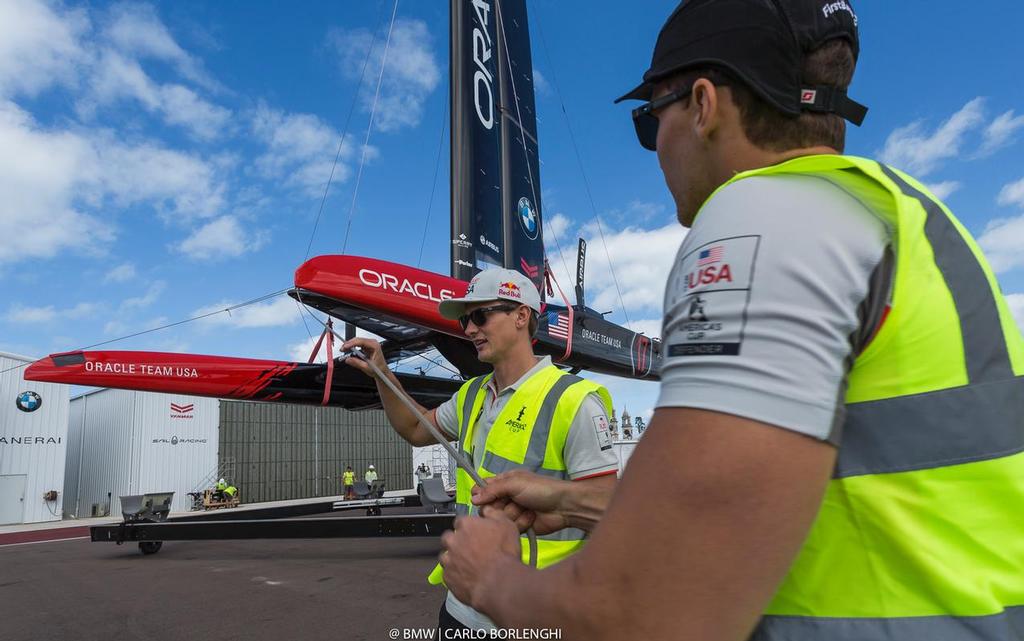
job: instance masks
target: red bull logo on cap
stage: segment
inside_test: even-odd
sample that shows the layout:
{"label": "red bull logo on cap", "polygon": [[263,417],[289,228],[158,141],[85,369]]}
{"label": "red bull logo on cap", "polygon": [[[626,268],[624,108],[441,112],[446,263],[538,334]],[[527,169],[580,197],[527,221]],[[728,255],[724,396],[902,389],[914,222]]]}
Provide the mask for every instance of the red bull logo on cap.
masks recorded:
{"label": "red bull logo on cap", "polygon": [[498,296],[502,297],[518,299],[522,299],[522,294],[519,286],[513,282],[502,282],[498,286]]}

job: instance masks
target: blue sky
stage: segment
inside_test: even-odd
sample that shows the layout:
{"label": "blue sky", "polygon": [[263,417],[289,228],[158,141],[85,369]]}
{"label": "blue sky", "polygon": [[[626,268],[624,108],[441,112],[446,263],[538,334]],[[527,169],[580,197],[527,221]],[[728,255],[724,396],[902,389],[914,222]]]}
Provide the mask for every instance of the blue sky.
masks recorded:
{"label": "blue sky", "polygon": [[[35,356],[91,345],[285,289],[306,253],[339,142],[347,133],[309,255],[341,252],[351,211],[346,251],[448,273],[448,259],[447,42],[447,2],[399,3],[384,72],[380,76],[383,42],[394,5],[391,1],[275,3],[50,3],[33,0],[0,0],[0,350]],[[1012,79],[1011,65],[1024,58],[1024,45],[1013,30],[1024,15],[1018,3],[874,2],[857,2],[863,50],[851,94],[872,108],[863,127],[849,131],[848,152],[879,157],[914,174],[942,195],[990,256],[1019,321],[1024,326],[1024,89]],[[638,147],[626,107],[611,100],[635,84],[646,67],[657,30],[675,2],[530,1],[547,237],[552,265],[571,264],[577,235],[589,239],[588,303],[620,321],[657,335],[663,283],[682,233],[653,155]],[[304,360],[312,342],[293,301],[279,296],[263,303],[110,345],[110,349],[147,349]],[[603,377],[618,402],[635,414],[649,414],[658,386]],[[369,109],[379,76],[382,85],[375,125],[366,140]],[[608,269],[609,254],[623,297],[620,301]]]}

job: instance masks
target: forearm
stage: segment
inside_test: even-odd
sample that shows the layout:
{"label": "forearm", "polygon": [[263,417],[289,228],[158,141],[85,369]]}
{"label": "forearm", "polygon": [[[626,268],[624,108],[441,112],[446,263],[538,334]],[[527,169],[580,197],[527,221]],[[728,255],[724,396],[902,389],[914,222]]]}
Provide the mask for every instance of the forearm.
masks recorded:
{"label": "forearm", "polygon": [[625,636],[614,637],[615,631],[608,628],[615,625],[613,593],[602,594],[600,590],[595,591],[579,574],[579,554],[542,570],[531,568],[514,559],[505,558],[496,565],[480,591],[481,599],[472,606],[487,613],[498,626],[504,628],[547,628],[561,630],[561,639],[586,639],[613,638],[629,638]]}
{"label": "forearm", "polygon": [[[384,411],[389,421],[395,430],[401,437],[414,446],[424,446],[433,444],[437,441],[432,438],[427,430],[420,425],[417,415],[412,412],[407,405],[380,377],[376,375],[375,380]],[[382,372],[397,389],[402,390],[402,386],[395,375],[389,369]],[[430,412],[406,394],[407,398],[421,415]]]}
{"label": "forearm", "polygon": [[561,502],[563,515],[566,519],[569,527],[577,528],[591,533],[603,516],[615,491],[615,483],[598,483],[576,482],[566,482]]}

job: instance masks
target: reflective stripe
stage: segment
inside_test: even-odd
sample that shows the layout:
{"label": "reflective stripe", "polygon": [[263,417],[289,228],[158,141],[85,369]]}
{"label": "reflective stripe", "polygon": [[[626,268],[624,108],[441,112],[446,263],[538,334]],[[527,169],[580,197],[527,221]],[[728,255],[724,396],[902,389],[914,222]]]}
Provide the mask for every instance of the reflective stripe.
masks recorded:
{"label": "reflective stripe", "polygon": [[559,479],[567,479],[568,475],[566,471],[562,470],[553,470],[541,467],[532,468],[500,456],[490,451],[486,451],[481,465],[484,469],[496,475],[505,472],[517,469],[526,469],[539,475]]}
{"label": "reflective stripe", "polygon": [[1024,376],[1013,379],[965,386],[932,392],[847,405],[847,418],[838,453],[834,478],[925,469],[997,458],[1024,451]]}
{"label": "reflective stripe", "polygon": [[456,502],[455,507],[455,514],[458,516],[465,516],[469,515],[470,511],[470,506],[464,505]]}
{"label": "reflective stripe", "polygon": [[567,388],[583,379],[573,375],[565,374],[558,378],[546,395],[535,420],[534,425],[523,464],[527,469],[540,469],[544,460],[552,423],[553,416],[559,401]]}
{"label": "reflective stripe", "polygon": [[927,213],[924,232],[932,247],[936,264],[950,290],[960,321],[968,380],[972,383],[1003,380],[1014,376],[993,290],[984,270],[963,235],[936,202],[913,187],[886,165],[879,164],[883,173],[898,186],[904,195],[917,199]]}
{"label": "reflective stripe", "polygon": [[747,641],[870,641],[888,639],[903,641],[1024,641],[1024,606],[1009,607],[1002,613],[986,616],[965,617],[943,616],[880,618],[839,618],[780,616],[765,616]]}
{"label": "reflective stripe", "polygon": [[580,541],[587,538],[587,533],[581,529],[573,528],[564,528],[552,533],[544,535],[538,535],[538,540],[551,541]]}
{"label": "reflective stripe", "polygon": [[463,441],[466,434],[467,434],[472,416],[472,409],[480,389],[484,384],[487,376],[481,376],[472,380],[469,385],[466,395],[463,402],[462,418],[459,435],[459,452],[466,453]]}

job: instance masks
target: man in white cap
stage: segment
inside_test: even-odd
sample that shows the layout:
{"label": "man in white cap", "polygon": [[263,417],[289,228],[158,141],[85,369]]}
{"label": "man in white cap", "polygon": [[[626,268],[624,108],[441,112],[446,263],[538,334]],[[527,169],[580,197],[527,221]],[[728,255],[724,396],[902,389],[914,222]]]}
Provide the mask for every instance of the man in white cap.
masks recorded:
{"label": "man in white cap", "polygon": [[[550,357],[536,357],[531,346],[542,304],[535,284],[516,270],[489,269],[472,278],[464,297],[440,302],[441,316],[458,320],[481,361],[492,365],[493,373],[468,380],[452,398],[435,409],[418,408],[471,459],[479,474],[485,478],[504,472],[536,474],[548,478],[570,480],[608,490],[615,484],[617,465],[607,421],[613,403],[605,387],[567,373],[552,365]],[[569,519],[559,517],[555,523],[539,518],[532,523],[538,538],[537,567],[550,566],[581,548],[586,534]],[[382,381],[376,383],[388,419],[399,434],[413,446],[427,446],[437,442]],[[449,593],[438,618],[440,629],[494,629],[492,621]],[[357,337],[342,344],[345,351],[357,346],[397,385],[401,384],[388,369],[377,341]],[[472,513],[472,479],[461,469],[457,474],[456,512],[462,516]],[[360,359],[351,358],[345,362],[372,377],[374,372]],[[428,579],[433,585],[443,582],[443,571],[438,565]],[[513,520],[521,514],[520,508],[511,502],[506,509]],[[524,563],[530,559],[525,537],[521,539]]]}
{"label": "man in white cap", "polygon": [[374,464],[369,464],[367,470],[364,475],[364,479],[369,489],[373,490],[378,477]]}

